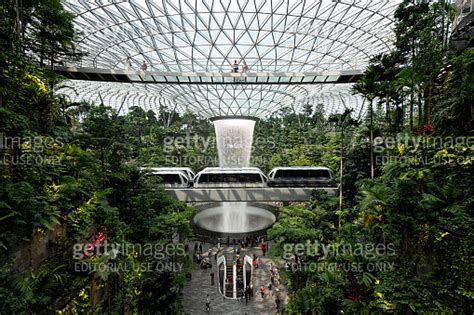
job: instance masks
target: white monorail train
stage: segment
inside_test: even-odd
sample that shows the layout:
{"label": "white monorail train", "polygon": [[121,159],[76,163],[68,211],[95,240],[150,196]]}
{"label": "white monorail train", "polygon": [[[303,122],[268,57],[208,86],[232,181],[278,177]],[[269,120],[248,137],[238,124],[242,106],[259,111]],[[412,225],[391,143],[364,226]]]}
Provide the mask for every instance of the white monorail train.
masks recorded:
{"label": "white monorail train", "polygon": [[156,171],[180,171],[184,173],[188,178],[188,180],[192,182],[192,181],[196,174],[194,172],[191,168],[187,167],[145,167],[141,168],[143,171],[147,171],[151,172]]}
{"label": "white monorail train", "polygon": [[171,168],[167,167],[165,168],[142,168],[143,171],[145,171],[147,176],[156,176],[160,178],[165,188],[186,188],[191,186],[193,177],[189,178],[195,173],[190,174],[186,172],[185,168]]}
{"label": "white monorail train", "polygon": [[298,167],[277,167],[271,170],[268,175],[268,181],[267,183],[269,187],[311,187],[334,188],[338,185],[334,183],[332,171],[326,167],[300,166]]}
{"label": "white monorail train", "polygon": [[267,178],[259,168],[231,168],[209,167],[198,173],[194,179],[194,187],[199,188],[204,188],[208,187],[215,188],[232,188],[236,187],[245,188],[259,188],[266,187]]}

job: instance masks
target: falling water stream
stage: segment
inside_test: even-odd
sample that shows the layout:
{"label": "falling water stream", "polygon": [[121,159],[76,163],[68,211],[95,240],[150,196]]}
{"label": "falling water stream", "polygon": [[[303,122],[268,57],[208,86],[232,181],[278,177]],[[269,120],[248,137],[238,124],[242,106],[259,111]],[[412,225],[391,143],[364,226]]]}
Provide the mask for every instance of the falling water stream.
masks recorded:
{"label": "falling water stream", "polygon": [[[255,121],[246,119],[225,119],[221,120],[215,120],[214,123],[220,167],[232,167],[241,168],[250,166],[251,149],[253,140],[253,136]],[[240,232],[247,231],[249,226],[249,216],[246,209],[248,203],[230,202],[226,202],[221,205],[222,216],[222,220],[219,228],[226,232]]]}
{"label": "falling water stream", "polygon": [[251,152],[255,122],[254,120],[244,119],[224,119],[220,120],[215,120],[214,124],[216,136],[219,159],[219,167],[232,167],[236,168],[249,167],[250,163]]}

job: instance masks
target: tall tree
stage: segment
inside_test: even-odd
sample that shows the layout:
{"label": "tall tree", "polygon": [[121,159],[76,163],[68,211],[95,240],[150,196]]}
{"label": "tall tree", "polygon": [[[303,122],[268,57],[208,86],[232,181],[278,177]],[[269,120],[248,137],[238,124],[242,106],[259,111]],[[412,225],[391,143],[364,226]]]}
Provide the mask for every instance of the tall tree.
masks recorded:
{"label": "tall tree", "polygon": [[369,100],[369,131],[370,153],[370,161],[371,177],[373,180],[375,174],[374,151],[374,136],[373,115],[374,117],[373,108],[373,103],[376,96],[376,71],[373,65],[370,64],[361,80],[354,85],[353,91],[362,95]]}
{"label": "tall tree", "polygon": [[404,76],[407,85],[411,90],[410,105],[410,109],[413,109],[413,103],[416,97],[418,104],[418,130],[422,129],[423,125],[431,123],[431,115],[433,104],[433,97],[436,78],[446,61],[445,56],[448,49],[448,42],[447,37],[453,16],[453,9],[449,2],[444,0],[439,0],[432,4],[430,1],[424,1],[404,0],[395,13],[395,32],[396,38],[395,45],[396,51],[404,60],[405,68],[409,69]]}
{"label": "tall tree", "polygon": [[76,59],[82,55],[76,52],[74,42],[76,38],[76,33],[73,26],[74,15],[70,12],[65,10],[60,0],[41,0],[31,9],[31,28],[31,33],[28,39],[27,48],[39,57],[41,67],[47,62],[52,70],[56,62],[69,59]]}
{"label": "tall tree", "polygon": [[340,133],[340,169],[339,204],[339,210],[342,211],[343,205],[343,177],[344,173],[343,171],[344,167],[344,163],[343,161],[344,157],[345,141],[345,131],[347,127],[353,126],[357,126],[358,122],[353,119],[351,115],[353,111],[352,109],[347,109],[341,114],[333,114],[328,118],[328,122],[335,124],[336,129],[338,129]]}

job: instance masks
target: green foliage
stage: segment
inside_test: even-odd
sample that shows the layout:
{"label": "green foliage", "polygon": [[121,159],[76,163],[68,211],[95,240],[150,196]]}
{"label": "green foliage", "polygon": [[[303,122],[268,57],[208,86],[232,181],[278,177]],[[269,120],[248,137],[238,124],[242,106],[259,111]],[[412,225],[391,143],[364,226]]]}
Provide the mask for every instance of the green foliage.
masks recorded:
{"label": "green foliage", "polygon": [[[472,46],[459,54],[450,51],[447,40],[453,8],[445,2],[406,1],[397,9],[394,51],[374,57],[364,76],[354,89],[370,102],[369,117],[362,118],[351,112],[325,117],[323,104],[305,106],[300,114],[288,108],[256,123],[253,164],[267,171],[274,166],[295,165],[322,165],[330,167],[342,180],[343,206],[340,210],[338,198],[315,192],[310,203],[291,204],[281,208],[278,220],[267,234],[278,243],[270,251],[277,256],[285,253],[285,245],[317,241],[327,246],[364,246],[364,250],[353,252],[340,251],[324,256],[314,253],[305,255],[305,262],[337,267],[281,273],[291,291],[287,311],[293,314],[380,313],[472,313],[472,275],[473,221],[472,146],[436,148],[408,143],[381,153],[371,153],[371,136],[403,135],[412,137],[414,115],[418,114],[418,133],[424,133],[422,140],[432,139],[420,127],[433,123],[435,135],[472,135],[474,52]],[[133,106],[125,116],[102,104],[71,104],[60,92],[62,86],[55,75],[32,64],[25,58],[25,51],[44,64],[54,65],[60,59],[75,58],[74,42],[77,35],[72,28],[72,15],[64,10],[59,0],[24,2],[23,22],[16,21],[17,1],[6,0],[0,7],[0,135],[11,142],[1,147],[2,160],[0,194],[0,251],[5,258],[0,268],[1,313],[154,313],[157,309],[170,313],[182,313],[180,297],[186,271],[191,267],[189,257],[177,255],[166,258],[185,267],[179,272],[152,270],[102,271],[76,272],[71,254],[73,243],[86,244],[100,231],[105,231],[107,241],[143,245],[147,243],[162,245],[192,238],[190,220],[194,211],[184,204],[168,198],[156,180],[142,175],[139,166],[176,165],[191,166],[197,170],[215,164],[216,151],[212,124],[191,113],[181,113],[162,107],[156,113]],[[10,260],[16,251],[37,235],[48,235],[62,224],[67,235],[52,242],[47,256],[35,270],[17,266]],[[129,266],[145,263],[156,266],[163,260],[134,252],[128,254],[93,256],[83,261],[123,264]],[[400,162],[374,165],[375,179],[369,180],[371,154],[375,157],[405,158]],[[395,255],[375,254],[366,248],[374,244],[391,245]],[[387,270],[370,270],[368,266],[376,262],[392,267]],[[425,157],[428,162],[408,163],[412,157]],[[360,269],[344,270],[346,264],[356,264]],[[208,147],[194,139],[209,140]],[[108,299],[98,298],[105,289]],[[181,137],[187,141],[171,141]]]}
{"label": "green foliage", "polygon": [[305,209],[304,205],[291,205],[293,206],[282,208],[280,211],[278,220],[268,232],[268,234],[271,239],[275,239],[282,243],[300,243],[305,241],[308,239],[314,239],[318,238],[315,228],[315,215],[312,211]]}
{"label": "green foliage", "polygon": [[473,104],[474,94],[474,48],[470,47],[460,54],[451,58],[452,67],[447,71],[438,84],[439,95],[436,96],[436,102],[434,106],[433,123],[440,127],[439,133],[445,135],[462,135],[466,133],[472,133],[473,127],[472,113],[474,112]]}
{"label": "green foliage", "polygon": [[[277,242],[280,249],[272,252],[282,254],[286,244],[313,242],[317,241],[334,246],[371,246],[382,244],[393,250],[392,254],[377,255],[369,251],[353,252],[336,252],[332,255],[321,257],[313,253],[305,254],[305,262],[321,267],[339,263],[340,269],[309,268],[289,274],[291,298],[288,308],[293,313],[341,311],[355,313],[388,312],[393,313],[428,312],[471,313],[472,293],[469,289],[471,268],[469,251],[474,241],[470,232],[474,224],[472,217],[473,199],[465,196],[472,196],[472,176],[465,176],[472,172],[470,164],[437,163],[437,157],[449,154],[457,162],[473,153],[458,148],[434,149],[428,146],[412,146],[392,152],[399,158],[407,158],[413,154],[423,154],[427,159],[424,164],[418,165],[397,162],[384,165],[382,175],[373,181],[362,180],[358,183],[359,195],[357,205],[352,209],[345,210],[341,228],[337,229],[335,223],[337,219],[337,203],[327,196],[318,194],[310,205],[300,204],[281,209],[282,215],[269,233]],[[362,269],[347,269],[348,264],[361,263]],[[379,270],[370,270],[369,263],[385,266]]]}
{"label": "green foliage", "polygon": [[[2,302],[0,313],[57,313],[69,314],[121,312],[125,304],[130,312],[158,309],[167,309],[172,313],[181,311],[179,292],[190,264],[187,256],[172,256],[173,263],[183,263],[184,269],[176,271],[157,271],[145,273],[134,267],[121,272],[98,271],[76,272],[71,250],[75,245],[88,243],[100,231],[105,233],[107,242],[118,242],[128,244],[170,244],[177,237],[183,241],[193,236],[189,222],[194,210],[166,196],[155,179],[143,177],[137,166],[146,165],[180,165],[181,160],[171,161],[162,147],[165,137],[187,136],[192,128],[200,135],[208,136],[212,131],[211,124],[190,114],[179,115],[164,108],[160,109],[160,118],[153,113],[134,108],[124,117],[105,105],[73,104],[59,93],[65,88],[55,75],[30,63],[24,56],[24,51],[36,56],[40,63],[52,65],[60,59],[74,58],[78,56],[74,49],[75,32],[72,28],[72,14],[64,10],[59,0],[23,2],[23,27],[30,27],[31,31],[24,33],[16,28],[17,1],[9,1],[0,5],[1,18],[0,81],[0,134],[2,142],[0,153],[2,160],[0,194],[0,251],[6,257],[2,262],[0,273],[0,298]],[[17,267],[6,262],[33,239],[55,235],[62,225],[67,238],[55,239],[48,245],[46,260],[34,263],[40,267],[30,268],[23,263]],[[83,261],[111,263],[133,267],[145,262],[156,266],[161,259],[136,254],[128,255],[91,257]],[[183,156],[191,155],[187,146],[183,151]],[[101,290],[106,290],[108,299],[101,297]],[[209,155],[216,155],[211,149]]]}

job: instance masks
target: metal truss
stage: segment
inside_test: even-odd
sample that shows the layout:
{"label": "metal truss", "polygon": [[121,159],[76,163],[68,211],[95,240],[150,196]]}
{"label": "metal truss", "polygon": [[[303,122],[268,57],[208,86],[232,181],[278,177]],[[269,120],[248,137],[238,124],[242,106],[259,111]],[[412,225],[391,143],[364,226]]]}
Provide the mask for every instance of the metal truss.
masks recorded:
{"label": "metal truss", "polygon": [[73,87],[78,93],[69,94],[71,101],[77,102],[84,101],[97,104],[102,103],[113,106],[123,114],[132,106],[138,106],[146,110],[151,110],[158,114],[161,107],[182,112],[191,111],[201,117],[232,116],[250,116],[262,118],[268,117],[286,107],[298,112],[305,105],[317,106],[323,104],[326,115],[341,112],[348,108],[355,108],[355,114],[361,115],[365,111],[363,99],[359,96],[352,93],[350,84],[289,85],[184,85],[152,84],[79,81],[73,81]]}
{"label": "metal truss", "polygon": [[[230,72],[234,60],[248,63],[248,72],[309,72],[344,71],[364,69],[372,55],[389,50],[392,33],[393,13],[401,0],[195,0],[74,0],[63,0],[65,8],[76,14],[75,26],[83,35],[78,48],[88,54],[81,62],[72,66],[107,69],[123,69],[128,67],[127,60],[128,56],[135,71],[145,60],[149,71],[170,72]],[[122,106],[122,100],[127,99],[124,109],[136,103],[142,105],[155,103],[192,109],[201,114],[208,116],[217,113],[228,115],[239,114],[264,116],[289,102],[295,109],[311,101],[308,97],[324,100],[323,91],[330,89],[332,98],[327,98],[329,112],[344,106],[332,100],[346,97],[345,106],[361,106],[344,86],[319,87],[319,85],[300,87],[285,85],[263,87],[256,85],[157,86],[124,84],[103,93],[107,95],[117,94],[118,103],[109,103],[113,106]],[[103,90],[98,83],[77,83],[78,91],[87,98],[88,84],[96,90]],[[103,87],[116,86],[110,82]]]}

